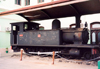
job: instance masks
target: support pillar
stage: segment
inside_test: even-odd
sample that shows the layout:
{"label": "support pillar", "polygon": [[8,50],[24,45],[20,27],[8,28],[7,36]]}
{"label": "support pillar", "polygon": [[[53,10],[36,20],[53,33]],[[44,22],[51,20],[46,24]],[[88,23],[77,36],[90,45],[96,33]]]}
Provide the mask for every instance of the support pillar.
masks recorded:
{"label": "support pillar", "polygon": [[53,57],[52,55],[53,61],[52,65],[53,64],[54,64],[55,52],[54,50],[53,53]]}
{"label": "support pillar", "polygon": [[74,17],[76,17],[76,28],[80,28],[80,24],[81,22],[80,17],[82,16],[78,15]]}
{"label": "support pillar", "polygon": [[23,49],[21,49],[21,52],[20,61],[22,61]]}

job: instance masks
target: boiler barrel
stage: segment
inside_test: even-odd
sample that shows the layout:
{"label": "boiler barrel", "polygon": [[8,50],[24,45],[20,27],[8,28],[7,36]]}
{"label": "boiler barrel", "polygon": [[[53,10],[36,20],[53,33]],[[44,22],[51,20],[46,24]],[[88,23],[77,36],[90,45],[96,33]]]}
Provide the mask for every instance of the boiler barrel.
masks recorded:
{"label": "boiler barrel", "polygon": [[86,28],[71,28],[69,29],[64,29],[62,30],[63,34],[63,42],[66,44],[74,44],[78,43],[79,45],[79,43],[86,44],[87,44],[89,37],[88,29]]}

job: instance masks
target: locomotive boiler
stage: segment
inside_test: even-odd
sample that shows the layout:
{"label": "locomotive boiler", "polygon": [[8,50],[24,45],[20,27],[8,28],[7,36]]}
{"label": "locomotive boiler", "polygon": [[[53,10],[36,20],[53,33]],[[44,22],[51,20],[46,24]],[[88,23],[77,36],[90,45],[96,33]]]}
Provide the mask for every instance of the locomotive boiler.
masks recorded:
{"label": "locomotive boiler", "polygon": [[87,44],[89,37],[88,29],[86,28],[71,28],[61,29],[60,26],[60,21],[56,19],[52,22],[52,30],[56,29],[57,30],[61,30],[62,32],[62,36],[61,37],[63,41],[61,42],[64,44],[79,44],[77,43],[83,44]]}
{"label": "locomotive boiler", "polygon": [[89,37],[88,29],[86,28],[71,28],[67,29],[62,29],[63,34],[62,39],[63,37],[63,43],[66,44],[79,44],[77,43],[82,44],[87,44]]}

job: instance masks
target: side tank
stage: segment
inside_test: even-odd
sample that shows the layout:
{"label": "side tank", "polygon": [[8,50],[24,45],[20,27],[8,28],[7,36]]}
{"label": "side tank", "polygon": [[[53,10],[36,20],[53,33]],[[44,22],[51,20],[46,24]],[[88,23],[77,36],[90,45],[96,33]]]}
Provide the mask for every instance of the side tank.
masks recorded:
{"label": "side tank", "polygon": [[87,44],[89,37],[88,29],[86,28],[71,28],[67,29],[64,29],[62,30],[63,34],[63,43],[66,44]]}

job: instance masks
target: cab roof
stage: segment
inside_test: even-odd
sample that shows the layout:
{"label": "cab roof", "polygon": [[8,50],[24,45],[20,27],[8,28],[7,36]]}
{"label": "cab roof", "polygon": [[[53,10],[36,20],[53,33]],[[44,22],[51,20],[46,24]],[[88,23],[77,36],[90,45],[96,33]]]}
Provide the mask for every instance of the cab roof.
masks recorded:
{"label": "cab roof", "polygon": [[98,0],[58,0],[56,1],[51,2],[47,3],[44,3],[36,5],[25,7],[13,10],[2,12],[1,11],[0,16],[10,14],[16,14],[21,16],[27,20],[28,21],[34,21],[39,20],[52,19],[57,18],[68,17],[80,15],[80,16],[83,15],[98,13],[100,13],[100,1]]}

